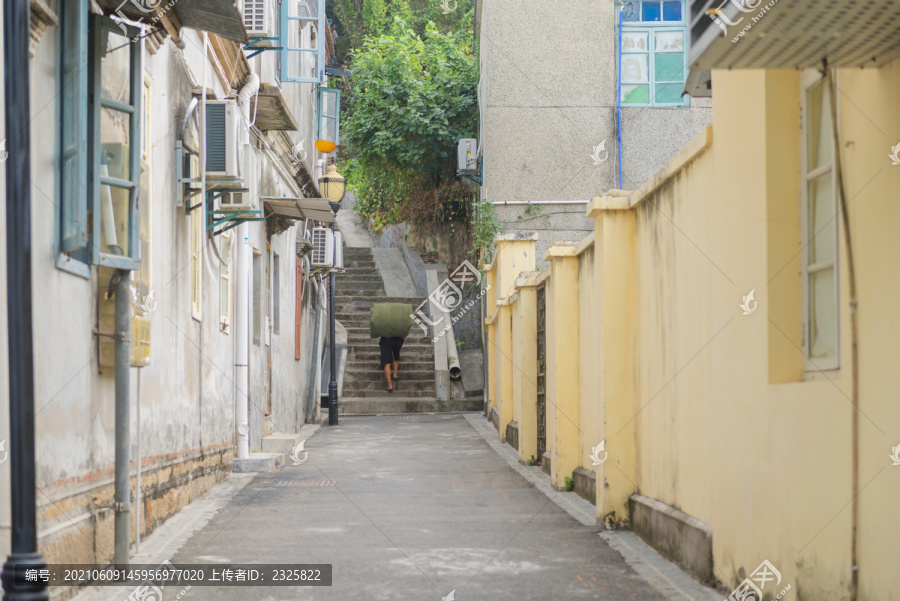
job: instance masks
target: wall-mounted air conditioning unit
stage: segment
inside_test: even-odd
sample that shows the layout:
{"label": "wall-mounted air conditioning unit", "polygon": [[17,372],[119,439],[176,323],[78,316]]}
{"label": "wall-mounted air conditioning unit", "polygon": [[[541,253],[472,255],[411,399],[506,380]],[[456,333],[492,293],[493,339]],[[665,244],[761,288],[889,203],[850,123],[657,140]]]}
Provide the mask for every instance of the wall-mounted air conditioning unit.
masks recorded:
{"label": "wall-mounted air conditioning unit", "polygon": [[312,229],[312,243],[311,264],[315,267],[332,267],[334,259],[334,239],[333,232],[328,228],[318,227]]}
{"label": "wall-mounted air conditioning unit", "polygon": [[478,171],[477,140],[473,139],[460,139],[458,145],[458,171],[464,172],[473,171]]}
{"label": "wall-mounted air conditioning unit", "polygon": [[216,198],[216,211],[246,211],[255,210],[259,207],[256,197],[249,193],[226,193]]}
{"label": "wall-mounted air conditioning unit", "polygon": [[207,100],[206,115],[206,176],[210,179],[241,179],[243,163],[241,140],[241,128],[243,124],[236,101],[230,100]]}
{"label": "wall-mounted air conditioning unit", "polygon": [[339,232],[334,232],[334,267],[341,269],[343,268],[342,243],[342,234]]}
{"label": "wall-mounted air conditioning unit", "polygon": [[[275,22],[274,0],[242,0],[242,14],[245,27],[248,37],[276,37]],[[257,46],[264,45],[272,45],[258,43]]]}

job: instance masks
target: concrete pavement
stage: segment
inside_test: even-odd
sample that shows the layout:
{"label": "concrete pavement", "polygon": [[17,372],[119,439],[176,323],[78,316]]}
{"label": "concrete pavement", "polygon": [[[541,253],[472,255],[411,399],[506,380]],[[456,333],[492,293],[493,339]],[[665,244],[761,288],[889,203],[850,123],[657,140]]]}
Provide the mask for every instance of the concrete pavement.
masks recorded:
{"label": "concrete pavement", "polygon": [[[612,600],[712,599],[716,597],[663,560],[649,571],[642,556],[625,559],[609,545],[618,543],[599,536],[583,506],[575,512],[572,493],[542,490],[527,467],[512,464],[487,421],[480,414],[454,415],[421,414],[342,419],[340,426],[321,428],[306,444],[308,459],[300,465],[287,464],[277,472],[257,474],[247,485],[226,483],[230,490],[211,519],[187,538],[174,523],[171,553],[155,553],[154,561],[171,557],[172,563],[331,563],[333,567],[333,587],[193,587],[180,597],[186,601],[233,600],[285,601],[290,600],[443,600],[452,590],[456,601],[589,599]],[[148,539],[147,545],[159,550],[159,543]],[[99,600],[101,595],[89,594],[85,599]],[[166,589],[166,599],[178,592]],[[639,576],[633,566],[650,578]]]}

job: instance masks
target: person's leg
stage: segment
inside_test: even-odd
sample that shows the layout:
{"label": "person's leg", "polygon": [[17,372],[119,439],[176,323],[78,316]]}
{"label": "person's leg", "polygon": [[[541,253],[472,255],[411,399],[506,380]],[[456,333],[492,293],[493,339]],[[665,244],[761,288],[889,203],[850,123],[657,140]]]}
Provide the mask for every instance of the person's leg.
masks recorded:
{"label": "person's leg", "polygon": [[398,375],[397,374],[399,365],[399,361],[400,360],[397,359],[393,360],[393,379],[398,379]]}
{"label": "person's leg", "polygon": [[387,385],[387,389],[392,389],[391,368],[391,363],[384,364],[384,372],[386,377]]}
{"label": "person's leg", "polygon": [[389,393],[393,391],[393,387],[391,377],[391,370],[393,357],[391,345],[389,340],[384,338],[379,339],[380,355],[380,363],[386,377],[387,385],[386,389]]}

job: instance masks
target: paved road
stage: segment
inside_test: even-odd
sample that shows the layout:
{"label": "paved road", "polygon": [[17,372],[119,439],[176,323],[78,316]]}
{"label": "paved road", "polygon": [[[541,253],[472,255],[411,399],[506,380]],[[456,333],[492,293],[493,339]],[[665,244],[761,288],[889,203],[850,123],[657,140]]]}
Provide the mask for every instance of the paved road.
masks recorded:
{"label": "paved road", "polygon": [[255,563],[333,563],[333,586],[326,588],[298,587],[194,587],[182,597],[185,601],[224,600],[284,601],[289,600],[427,600],[440,601],[453,590],[455,601],[552,600],[561,599],[658,600],[664,597],[640,577],[590,528],[573,519],[508,465],[461,415],[420,415],[399,417],[344,418],[340,426],[320,429],[306,444],[309,454],[305,463],[254,477],[204,528],[191,537],[172,560],[174,564],[216,562]]}

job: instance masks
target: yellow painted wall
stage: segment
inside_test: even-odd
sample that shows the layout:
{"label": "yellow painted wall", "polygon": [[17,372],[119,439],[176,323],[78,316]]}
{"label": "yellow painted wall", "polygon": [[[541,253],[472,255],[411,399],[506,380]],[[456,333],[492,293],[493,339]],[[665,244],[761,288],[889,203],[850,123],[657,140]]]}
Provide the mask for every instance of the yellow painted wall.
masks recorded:
{"label": "yellow painted wall", "polygon": [[[638,484],[643,494],[675,506],[712,526],[716,577],[730,585],[737,582],[739,569],[748,573],[766,558],[808,599],[845,599],[850,577],[851,379],[846,249],[841,238],[840,292],[841,369],[823,373],[803,372],[800,341],[799,204],[799,76],[796,72],[715,71],[714,138],[712,147],[636,207],[637,347],[636,352]],[[859,288],[861,385],[860,452],[860,599],[884,599],[900,588],[894,544],[900,534],[895,507],[900,485],[887,456],[900,440],[900,406],[894,401],[900,382],[893,342],[900,334],[900,321],[892,315],[900,281],[884,258],[898,255],[900,168],[892,169],[886,154],[900,139],[897,99],[900,95],[900,62],[883,69],[840,73],[843,149]],[[744,316],[738,304],[752,288],[760,304],[754,313]]]}
{"label": "yellow painted wall", "polygon": [[[849,598],[851,536],[852,380],[847,248],[841,235],[838,268],[840,283],[840,369],[804,372],[800,259],[800,74],[793,71],[713,71],[715,95],[713,127],[690,144],[662,171],[635,192],[612,192],[592,202],[588,213],[595,218],[594,241],[579,248],[557,246],[548,253],[552,271],[547,281],[547,446],[553,460],[551,483],[559,488],[576,465],[587,467],[589,449],[606,437],[608,459],[598,470],[598,518],[627,513],[627,498],[636,491],[677,508],[711,526],[715,577],[729,589],[767,559],[804,599],[835,601]],[[858,286],[859,356],[859,600],[891,599],[900,588],[895,547],[900,535],[896,501],[900,496],[900,467],[891,466],[890,452],[900,441],[900,371],[896,366],[900,323],[895,306],[900,294],[900,166],[891,165],[888,154],[900,141],[900,60],[882,68],[839,72],[841,149]],[[745,316],[739,304],[754,289],[757,309]],[[531,319],[523,303],[514,329]],[[516,397],[522,417],[528,416],[529,406]],[[523,328],[514,340],[530,341]]]}

